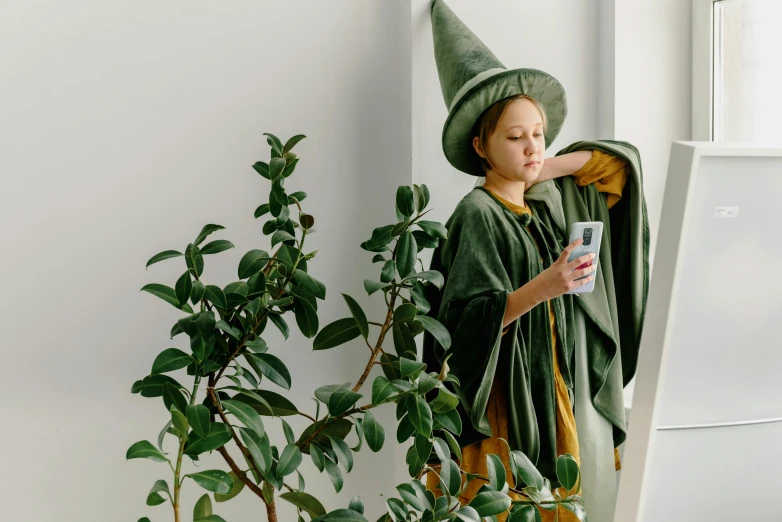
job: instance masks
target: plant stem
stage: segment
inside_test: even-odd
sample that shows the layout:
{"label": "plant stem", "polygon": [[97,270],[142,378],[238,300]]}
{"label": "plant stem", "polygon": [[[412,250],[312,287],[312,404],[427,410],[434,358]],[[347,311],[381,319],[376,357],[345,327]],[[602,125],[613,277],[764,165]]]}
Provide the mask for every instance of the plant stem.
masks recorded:
{"label": "plant stem", "polygon": [[246,473],[239,468],[228,452],[225,446],[221,446],[217,451],[221,454],[231,469],[245,484],[255,494],[263,499],[262,490],[248,478]]}
{"label": "plant stem", "polygon": [[357,392],[361,387],[367,378],[374,364],[375,359],[380,351],[386,335],[390,327],[392,321],[395,301],[397,294],[396,286],[390,292],[391,295],[387,315],[374,349],[366,366],[363,372],[352,391]]}
{"label": "plant stem", "polygon": [[234,441],[240,450],[259,475],[262,475],[256,464],[249,451],[244,447],[236,433],[219,404],[219,401],[213,387],[208,387],[207,391],[213,402],[223,423],[229,427]]}
{"label": "plant stem", "polygon": [[[174,473],[174,482],[173,505],[175,522],[180,522],[179,505],[180,493],[182,482],[180,478],[184,449],[186,441],[186,433],[181,435],[177,458],[176,467]],[[190,405],[194,405],[197,394],[199,384],[201,379],[201,375],[196,375],[193,388],[190,399]]]}

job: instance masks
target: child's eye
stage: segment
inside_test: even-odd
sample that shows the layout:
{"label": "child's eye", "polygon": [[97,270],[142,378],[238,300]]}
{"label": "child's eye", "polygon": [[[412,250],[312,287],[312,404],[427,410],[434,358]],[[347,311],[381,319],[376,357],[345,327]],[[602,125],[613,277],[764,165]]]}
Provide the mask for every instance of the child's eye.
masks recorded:
{"label": "child's eye", "polygon": [[520,136],[516,137],[510,137],[509,139],[516,141],[517,140],[521,138]]}
{"label": "child's eye", "polygon": [[544,135],[542,133],[538,133],[533,136],[538,137],[539,137]]}

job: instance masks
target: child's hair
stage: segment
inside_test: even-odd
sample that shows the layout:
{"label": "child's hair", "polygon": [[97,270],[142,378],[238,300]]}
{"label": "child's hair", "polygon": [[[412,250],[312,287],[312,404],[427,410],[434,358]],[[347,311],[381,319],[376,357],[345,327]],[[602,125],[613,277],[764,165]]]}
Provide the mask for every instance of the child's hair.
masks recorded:
{"label": "child's hair", "polygon": [[544,107],[535,99],[525,94],[519,94],[497,101],[481,114],[473,128],[472,136],[478,136],[481,147],[488,158],[479,157],[484,174],[487,171],[493,168],[486,148],[489,136],[494,132],[500,119],[511,102],[521,99],[527,99],[538,109],[543,121],[543,131],[546,132],[547,128],[547,118]]}

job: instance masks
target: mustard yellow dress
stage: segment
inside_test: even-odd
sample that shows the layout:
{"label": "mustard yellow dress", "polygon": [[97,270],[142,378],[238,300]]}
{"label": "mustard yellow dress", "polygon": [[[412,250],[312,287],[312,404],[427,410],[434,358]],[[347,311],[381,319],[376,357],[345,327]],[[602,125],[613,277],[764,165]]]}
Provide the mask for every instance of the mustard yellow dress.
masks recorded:
{"label": "mustard yellow dress", "polygon": [[[501,380],[495,379],[491,388],[487,406],[487,415],[493,436],[461,448],[462,452],[461,469],[466,472],[487,475],[486,456],[492,454],[499,455],[506,469],[506,480],[511,488],[516,487],[511,471],[507,447],[499,438],[509,440],[507,404]],[[552,336],[553,366],[555,381],[557,432],[556,441],[557,455],[570,454],[581,464],[575,418],[567,387],[559,369],[555,317],[552,306],[548,303]],[[617,157],[593,149],[591,159],[574,175],[579,186],[595,183],[598,191],[606,194],[609,209],[620,199],[627,175],[624,162]],[[467,505],[474,498],[484,481],[477,479],[469,483],[460,497],[460,505]],[[517,214],[532,213],[532,207],[515,205],[492,192],[497,199]],[[434,473],[427,473],[425,486],[438,497],[444,494],[437,488],[438,478]],[[558,517],[559,522],[578,522],[577,517],[567,509],[560,507]],[[554,522],[556,515],[555,510],[541,510],[542,522]],[[498,522],[506,522],[507,512],[497,516]],[[620,469],[619,455],[615,448],[616,470]],[[513,492],[508,495],[517,501],[521,498]],[[561,488],[557,491],[564,497],[565,493]],[[572,495],[581,491],[571,491]]]}

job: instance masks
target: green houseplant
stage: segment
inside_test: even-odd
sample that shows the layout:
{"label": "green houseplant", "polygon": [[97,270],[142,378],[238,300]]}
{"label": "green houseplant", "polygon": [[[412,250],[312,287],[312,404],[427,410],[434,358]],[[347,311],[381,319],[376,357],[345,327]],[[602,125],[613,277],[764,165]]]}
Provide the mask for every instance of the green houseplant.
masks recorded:
{"label": "green houseplant", "polygon": [[[481,520],[511,509],[511,520],[535,520],[539,509],[551,509],[560,503],[586,519],[578,496],[559,497],[522,452],[512,451],[510,463],[522,500],[511,500],[504,465],[496,454],[487,457],[488,477],[459,470],[460,449],[453,434],[461,433],[461,420],[455,408],[459,400],[446,383],[459,381],[444,367],[440,373],[428,372],[417,354],[415,338],[427,330],[446,348],[451,343],[448,331],[431,316],[424,294],[424,285],[443,286],[442,274],[424,269],[417,255],[424,249],[436,247],[448,234],[443,224],[423,219],[430,198],[426,186],[400,186],[395,196],[397,222],[376,228],[361,247],[374,254],[372,262],[381,264],[379,280],[364,280],[367,295],[383,295],[388,311],[380,321],[370,321],[355,298],[342,294],[350,316],[319,328],[318,301],[326,300],[326,287],[311,274],[308,265],[317,252],[304,253],[305,238],[314,231],[314,218],[302,209],[305,192],[288,193],[285,186],[300,159],[291,149],[305,137],[297,134],[284,144],[274,135],[266,134],[271,151],[270,162],[255,162],[253,169],[272,184],[268,200],[255,210],[256,219],[269,215],[262,232],[269,237],[274,254],[256,248],[246,252],[239,263],[236,280],[221,287],[204,282],[205,257],[235,247],[226,239],[205,240],[224,227],[208,223],[183,251],[167,250],[150,258],[146,267],[168,259],[184,258],[185,270],[172,287],[154,283],[141,288],[185,312],[172,328],[169,336],[187,338],[189,350],[166,348],[153,360],[150,374],[132,384],[132,394],[161,399],[169,414],[155,444],[143,439],[127,449],[126,459],[142,458],[169,464],[172,482],[157,480],[147,495],[147,506],[170,504],[175,522],[187,519],[179,495],[190,480],[207,491],[192,508],[193,522],[225,522],[214,510],[213,502],[226,502],[247,489],[264,503],[268,521],[277,521],[277,498],[297,506],[298,520],[327,521],[366,520],[361,497],[352,497],[348,507],[329,511],[306,488],[300,469],[307,454],[318,472],[326,472],[336,492],[342,489],[343,473],[354,469],[354,455],[365,445],[377,453],[385,443],[385,430],[370,410],[387,403],[396,404],[396,442],[414,441],[405,455],[411,481],[396,486],[398,497],[386,497],[386,511],[376,520],[399,521]],[[270,322],[288,339],[290,314],[304,336],[313,339],[314,351],[328,350],[358,338],[370,349],[365,368],[355,383],[330,384],[314,390],[315,412],[310,416],[279,392],[292,388],[291,373],[262,337]],[[559,480],[570,489],[577,489],[579,470],[571,455],[561,456],[557,468]],[[228,469],[186,471],[187,464],[214,450],[222,456]],[[457,497],[466,480],[483,480],[483,487],[469,506],[460,506]],[[426,472],[438,473],[442,495],[436,498],[419,479]],[[275,444],[267,435],[265,424],[278,421],[282,426],[286,441]],[[284,417],[298,415],[312,422],[297,436]],[[360,393],[375,364],[384,372],[373,379],[369,393]],[[393,338],[394,353],[383,348],[389,336]],[[177,450],[167,454],[163,450],[166,440]],[[345,440],[353,432],[358,439],[352,447]],[[295,474],[297,483],[287,480]]]}

